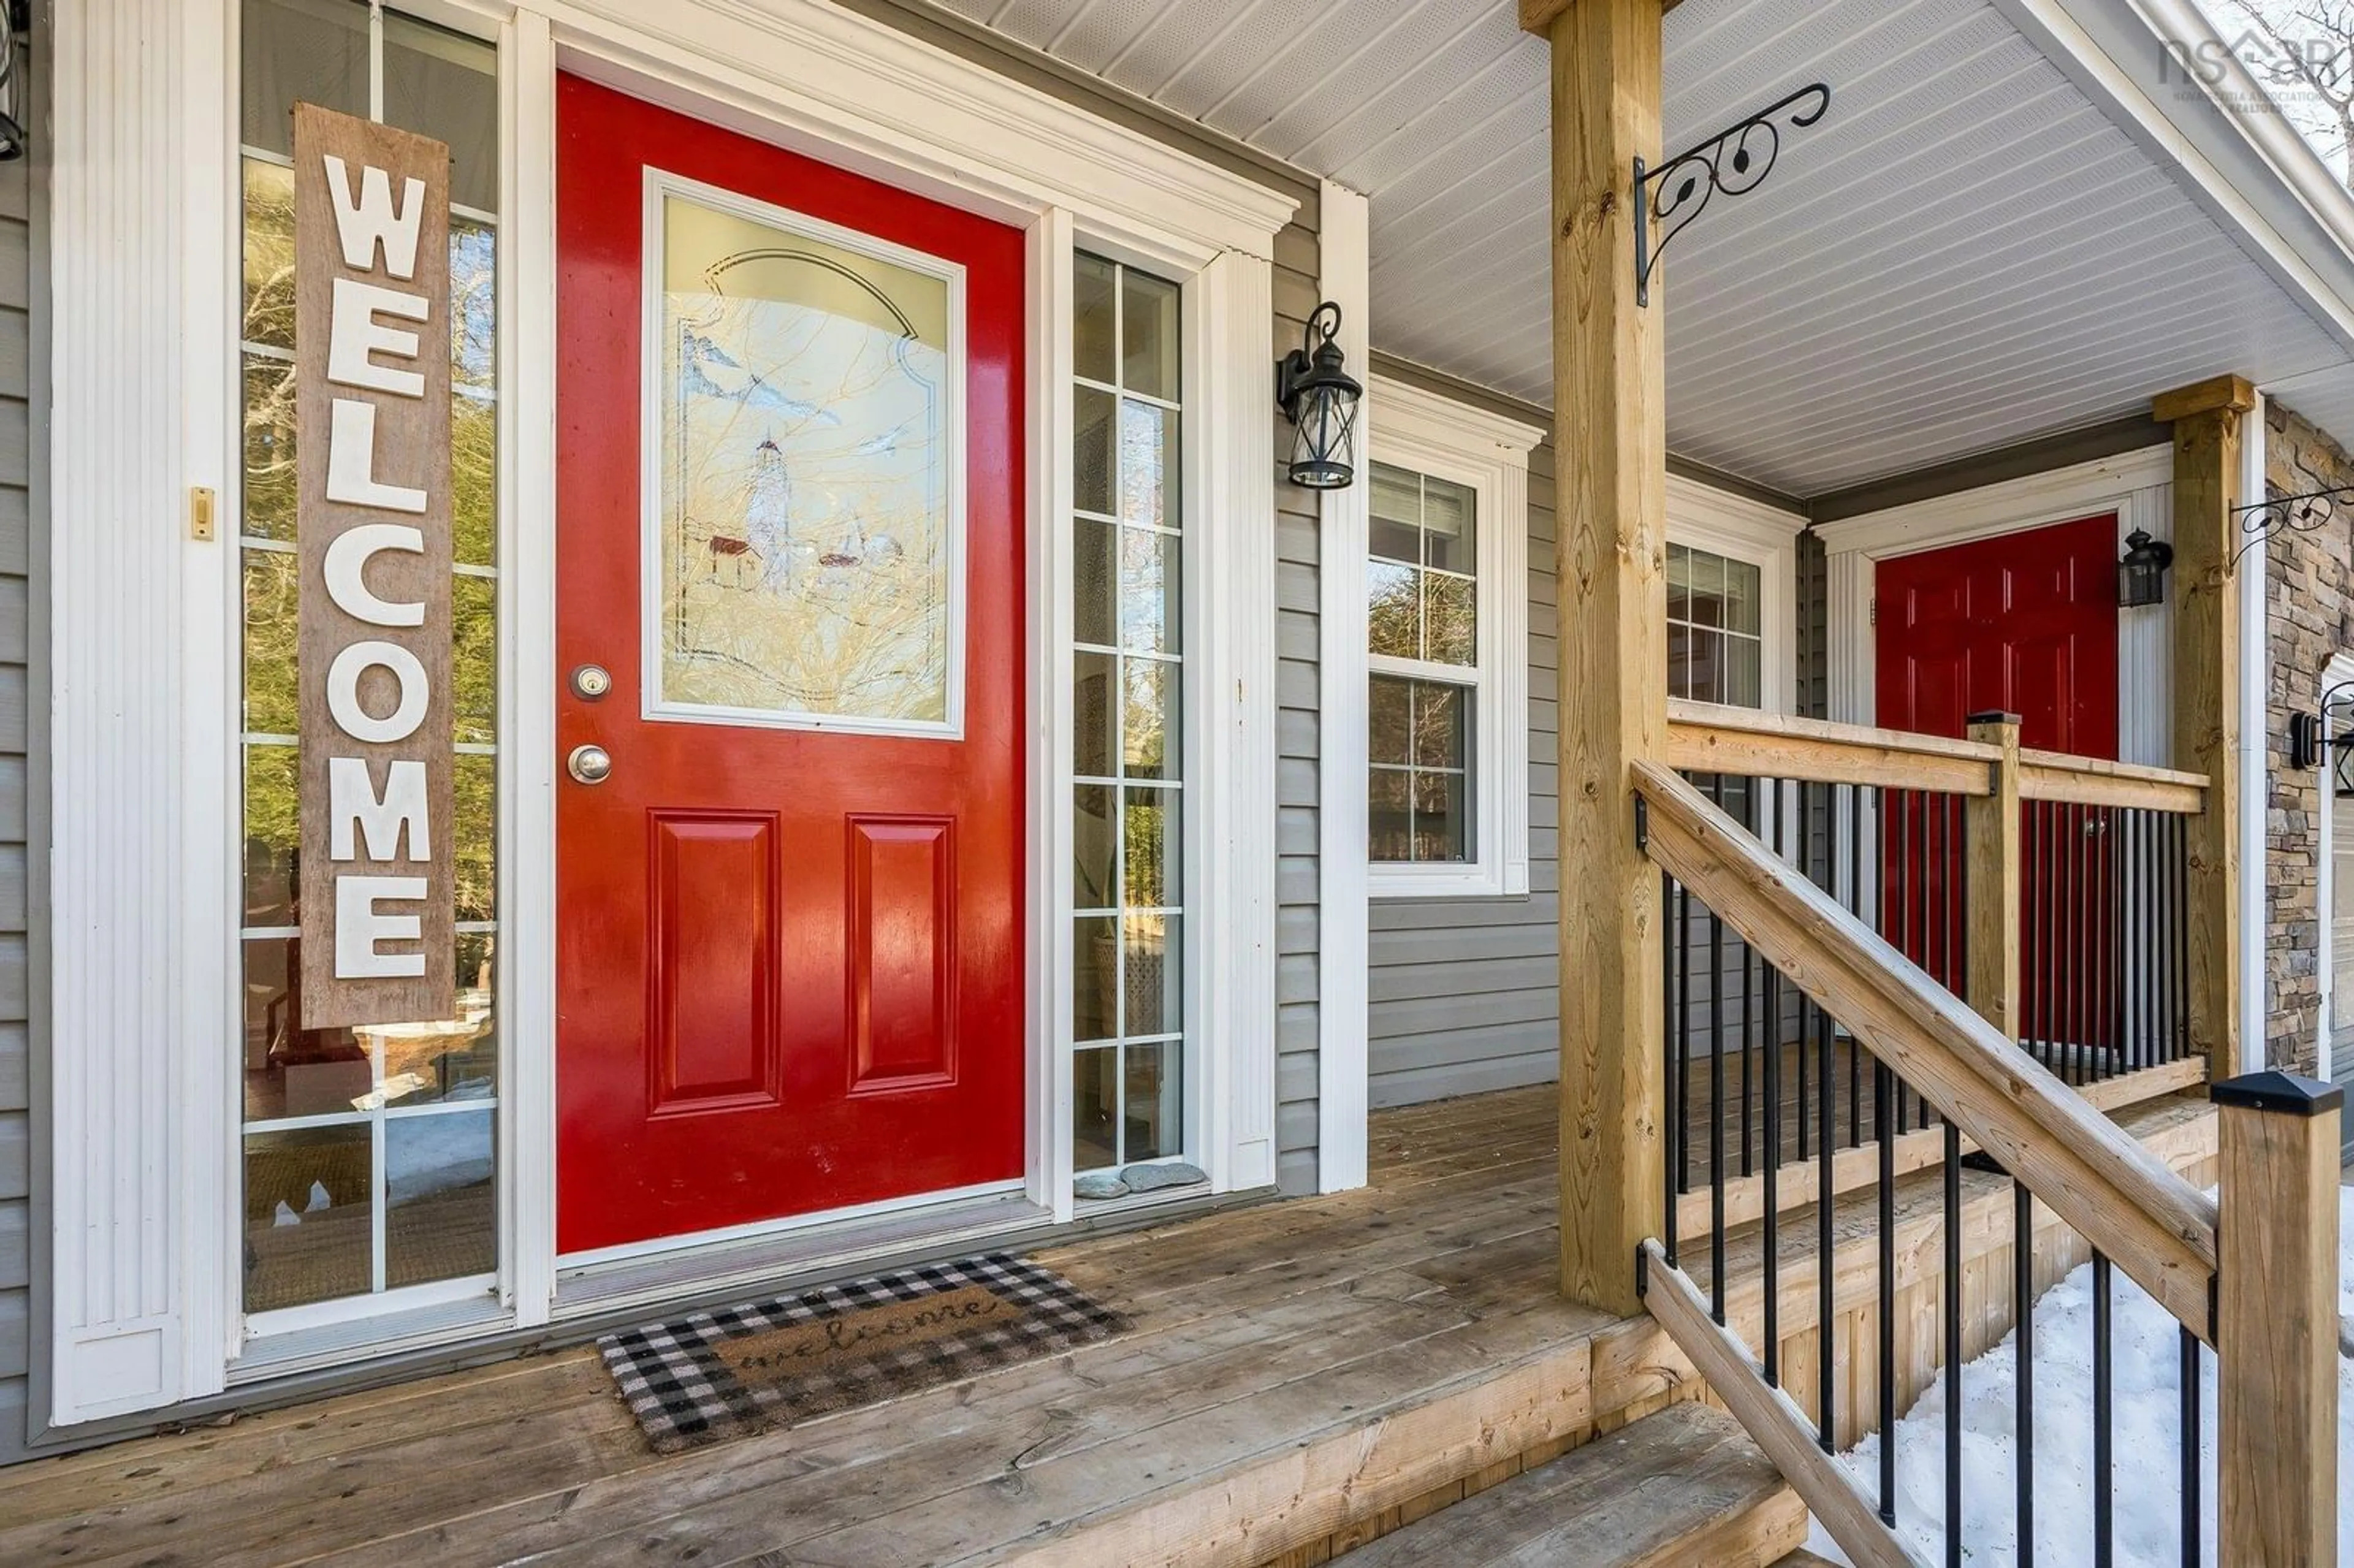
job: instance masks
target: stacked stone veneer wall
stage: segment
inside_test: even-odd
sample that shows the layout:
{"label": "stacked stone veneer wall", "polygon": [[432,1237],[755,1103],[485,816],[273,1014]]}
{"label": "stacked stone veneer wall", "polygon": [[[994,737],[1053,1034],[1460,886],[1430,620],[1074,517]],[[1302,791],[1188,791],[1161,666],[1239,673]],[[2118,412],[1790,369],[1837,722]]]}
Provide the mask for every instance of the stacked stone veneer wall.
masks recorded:
{"label": "stacked stone veneer wall", "polygon": [[[2266,807],[2267,863],[2265,867],[2268,1065],[2310,1075],[2317,1065],[2320,1001],[2319,832],[2324,800],[2317,772],[2291,770],[2287,748],[2290,715],[2317,710],[2325,671],[2333,658],[2354,648],[2354,510],[2342,509],[2335,521],[2314,533],[2282,532],[2270,540],[2266,589],[2270,671],[2264,723],[2271,783]],[[2294,494],[2354,484],[2354,457],[2285,405],[2274,400],[2266,406],[2266,478],[2273,494]]]}

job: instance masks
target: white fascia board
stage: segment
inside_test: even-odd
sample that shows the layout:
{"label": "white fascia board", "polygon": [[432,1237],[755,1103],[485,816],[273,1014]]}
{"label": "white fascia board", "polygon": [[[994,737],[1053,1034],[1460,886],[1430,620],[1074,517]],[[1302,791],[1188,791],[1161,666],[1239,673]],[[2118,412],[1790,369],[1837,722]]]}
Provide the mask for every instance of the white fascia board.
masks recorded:
{"label": "white fascia board", "polygon": [[2179,172],[2189,194],[2281,287],[2333,333],[2339,346],[2354,354],[2354,199],[2282,115],[2234,113],[2215,94],[2263,96],[2263,90],[2239,61],[2224,53],[2218,84],[2161,80],[2170,40],[2195,46],[2221,37],[2194,0],[1990,0],[1994,5],[2161,167]]}
{"label": "white fascia board", "polygon": [[637,0],[547,0],[563,68],[765,139],[822,152],[832,162],[918,184],[924,196],[1014,222],[1049,206],[1071,209],[1084,228],[1181,234],[1208,245],[1182,260],[1198,268],[1222,249],[1269,260],[1274,236],[1298,210],[1298,199],[1260,180],[1228,171],[1139,130],[1079,110],[1041,90],[844,7],[806,0],[681,0],[653,7]]}

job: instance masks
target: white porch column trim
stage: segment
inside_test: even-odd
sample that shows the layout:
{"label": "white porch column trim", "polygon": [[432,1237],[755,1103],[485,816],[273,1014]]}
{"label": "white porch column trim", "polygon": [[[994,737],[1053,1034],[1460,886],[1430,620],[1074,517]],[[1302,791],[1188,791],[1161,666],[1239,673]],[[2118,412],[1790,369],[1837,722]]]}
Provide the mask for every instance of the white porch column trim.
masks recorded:
{"label": "white porch column trim", "polygon": [[[2240,556],[2241,716],[2234,787],[2240,793],[2239,886],[2241,938],[2238,955],[2242,1072],[2263,1071],[2268,1057],[2269,989],[2266,890],[2271,795],[2269,743],[2273,713],[2268,629],[2268,548],[2259,544]],[[2266,497],[2267,398],[2260,391],[2243,418],[2241,496],[2245,503]],[[2329,800],[2325,790],[2321,807],[2326,816]],[[2326,926],[2328,912],[2317,911]]]}
{"label": "white porch column trim", "polygon": [[1202,270],[1198,285],[1206,331],[1215,347],[1207,366],[1210,395],[1201,427],[1210,450],[1204,456],[1214,490],[1201,517],[1202,579],[1223,601],[1209,616],[1218,633],[1206,639],[1202,699],[1213,726],[1202,815],[1209,820],[1213,885],[1187,901],[1211,916],[1199,952],[1215,988],[1215,1027],[1225,1038],[1205,1052],[1225,1080],[1207,1085],[1208,1145],[1225,1167],[1211,1171],[1220,1191],[1264,1187],[1276,1180],[1277,805],[1272,784],[1277,771],[1274,450],[1269,408],[1273,372],[1267,329],[1272,314],[1272,272],[1267,262],[1228,250]]}
{"label": "white porch column trim", "polygon": [[234,282],[217,215],[229,200],[228,21],[222,0],[85,0],[55,7],[52,246],[71,262],[52,268],[50,694],[49,1194],[48,1419],[62,1425],[219,1390],[225,1345],[228,1023],[235,1012],[222,947],[230,781],[225,746],[232,635],[228,587],[231,543],[189,539],[190,486],[224,490],[236,381],[230,335]]}
{"label": "white porch column trim", "polygon": [[[1320,591],[1319,857],[1319,1191],[1328,1192],[1364,1186],[1367,1181],[1369,1089],[1368,789],[1367,785],[1365,561],[1369,531],[1371,397],[1361,406],[1353,461],[1360,475],[1355,484],[1323,494],[1318,554]],[[1360,377],[1368,381],[1370,285],[1369,201],[1365,196],[1326,179],[1320,195],[1320,291],[1343,312],[1340,343]]]}
{"label": "white porch column trim", "polygon": [[506,493],[499,543],[502,651],[510,677],[502,691],[501,943],[510,1018],[503,1068],[500,1166],[512,1211],[504,1261],[518,1326],[544,1325],[552,1316],[557,1291],[556,1087],[557,759],[555,705],[541,694],[557,691],[557,328],[552,283],[557,265],[555,219],[557,65],[552,29],[546,16],[522,10],[512,22],[501,67],[501,93],[509,105],[502,136],[505,159],[499,282],[503,317],[500,414],[508,459],[500,464]]}

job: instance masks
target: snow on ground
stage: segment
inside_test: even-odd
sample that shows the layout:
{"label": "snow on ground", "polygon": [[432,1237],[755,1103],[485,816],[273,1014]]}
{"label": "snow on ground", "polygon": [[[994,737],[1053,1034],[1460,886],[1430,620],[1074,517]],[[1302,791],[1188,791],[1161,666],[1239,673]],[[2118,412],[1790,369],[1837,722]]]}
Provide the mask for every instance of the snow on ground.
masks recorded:
{"label": "snow on ground", "polygon": [[[2181,1563],[2179,1446],[2180,1340],[2173,1319],[2121,1272],[2112,1270],[2112,1391],[2115,1403],[2115,1561],[2121,1567],[2175,1568]],[[2041,1564],[2091,1561],[2093,1534],[2092,1267],[2078,1268],[2036,1303],[2033,1318],[2035,1561]],[[1963,1531],[1966,1559],[1974,1568],[1998,1568],[2016,1563],[2015,1459],[2016,1332],[1962,1370]],[[1946,1385],[1942,1376],[1897,1423],[1897,1531],[1907,1546],[1925,1562],[1943,1562]],[[2201,1350],[2203,1562],[2215,1561],[2215,1362]],[[2354,1522],[2354,1360],[2339,1359],[2339,1518]],[[2354,1314],[2354,1188],[2341,1188],[2340,1313]],[[1868,1499],[1879,1497],[1880,1436],[1875,1434],[1842,1457]],[[1835,1563],[1848,1562],[1818,1522],[1808,1547]],[[2354,1568],[2354,1530],[2341,1531],[2340,1568]]]}

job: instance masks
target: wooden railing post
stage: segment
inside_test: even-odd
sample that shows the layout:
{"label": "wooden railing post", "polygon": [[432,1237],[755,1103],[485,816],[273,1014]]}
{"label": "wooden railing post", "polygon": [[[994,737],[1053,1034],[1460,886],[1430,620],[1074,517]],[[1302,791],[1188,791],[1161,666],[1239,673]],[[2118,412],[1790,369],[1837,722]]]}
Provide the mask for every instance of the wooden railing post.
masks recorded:
{"label": "wooden railing post", "polygon": [[2242,499],[2242,421],[2255,401],[2250,382],[2228,375],[2162,396],[2153,401],[2153,418],[2172,424],[2175,442],[2173,496],[2174,592],[2173,743],[2176,768],[2205,775],[2211,781],[2204,811],[2188,820],[2189,1033],[2192,1049],[2207,1056],[2211,1079],[2230,1078],[2240,1068],[2238,862],[2239,791],[2234,784],[2241,722],[2240,595],[2234,558],[2243,539],[2232,511]]}
{"label": "wooden railing post", "polygon": [[2338,1316],[2339,1130],[2342,1089],[2273,1071],[2215,1083],[2210,1089],[2220,1117],[2220,1204],[2215,1340],[2219,1368],[2220,1562],[2276,1568],[2327,1568],[2337,1563]]}
{"label": "wooden railing post", "polygon": [[1550,42],[1553,268],[1561,712],[1559,728],[1560,976],[1560,1277],[1565,1295],[1620,1315],[1638,1312],[1637,1248],[1662,1229],[1664,1212],[1660,877],[1636,843],[1633,764],[1659,755],[1666,726],[1663,302],[1637,302],[1633,163],[1660,156],[1661,0],[1522,0],[1522,24]]}
{"label": "wooden railing post", "polygon": [[2020,715],[1992,711],[1968,717],[1967,738],[1999,747],[2001,756],[1994,765],[1993,790],[1986,796],[1965,799],[1966,908],[1966,1002],[2014,1043],[2020,1038],[2021,820]]}

